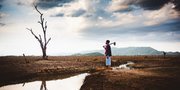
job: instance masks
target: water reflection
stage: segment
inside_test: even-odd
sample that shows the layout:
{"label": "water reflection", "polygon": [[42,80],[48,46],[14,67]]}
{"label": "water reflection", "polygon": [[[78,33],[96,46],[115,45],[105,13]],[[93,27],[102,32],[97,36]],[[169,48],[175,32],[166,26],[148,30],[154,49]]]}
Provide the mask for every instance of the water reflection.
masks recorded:
{"label": "water reflection", "polygon": [[[41,85],[40,90],[46,90],[47,90],[46,83],[45,79],[44,81],[43,79]],[[43,88],[44,88],[45,89],[43,89]]]}
{"label": "water reflection", "polygon": [[10,85],[2,87],[0,87],[0,90],[79,90],[83,83],[86,76],[90,74],[87,73],[82,73],[84,74],[81,74],[71,77],[64,79],[53,80],[47,81],[43,79],[41,80],[43,81],[36,81],[27,83],[23,83],[14,85]]}

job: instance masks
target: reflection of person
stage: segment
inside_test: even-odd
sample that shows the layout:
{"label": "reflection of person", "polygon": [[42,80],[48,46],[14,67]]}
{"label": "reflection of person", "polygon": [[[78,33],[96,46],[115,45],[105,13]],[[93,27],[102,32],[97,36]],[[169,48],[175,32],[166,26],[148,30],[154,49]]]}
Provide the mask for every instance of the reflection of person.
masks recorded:
{"label": "reflection of person", "polygon": [[163,51],[163,55],[165,59],[166,54],[167,53]]}
{"label": "reflection of person", "polygon": [[111,64],[111,55],[112,57],[111,52],[111,47],[109,43],[110,43],[110,40],[106,40],[106,44],[107,45],[103,46],[105,50],[106,62],[106,66],[109,66],[110,68]]}
{"label": "reflection of person", "polygon": [[44,90],[46,90],[47,90],[46,83],[45,79],[44,81],[43,79],[41,85],[40,90],[43,90],[43,88],[44,86]]}

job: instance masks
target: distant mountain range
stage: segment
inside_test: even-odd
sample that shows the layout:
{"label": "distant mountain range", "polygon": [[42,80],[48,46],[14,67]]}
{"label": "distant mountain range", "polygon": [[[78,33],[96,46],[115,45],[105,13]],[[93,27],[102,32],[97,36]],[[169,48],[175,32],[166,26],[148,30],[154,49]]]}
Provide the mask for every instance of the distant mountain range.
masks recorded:
{"label": "distant mountain range", "polygon": [[[149,47],[127,47],[125,48],[112,48],[112,54],[115,56],[120,56],[124,55],[128,56],[139,55],[163,55],[163,51],[159,51],[153,48]],[[103,56],[104,54],[104,50],[91,50],[93,51],[88,51],[82,52],[75,54],[72,55],[76,56]],[[166,55],[180,55],[180,52],[166,52]]]}
{"label": "distant mountain range", "polygon": [[105,55],[99,52],[91,52],[89,53],[80,53],[74,54],[71,56],[103,56]]}

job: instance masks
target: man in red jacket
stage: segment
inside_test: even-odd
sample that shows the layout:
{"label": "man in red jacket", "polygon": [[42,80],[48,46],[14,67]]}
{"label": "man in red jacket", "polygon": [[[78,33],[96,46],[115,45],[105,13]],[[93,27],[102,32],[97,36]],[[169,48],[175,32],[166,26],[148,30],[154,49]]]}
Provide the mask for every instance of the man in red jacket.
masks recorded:
{"label": "man in red jacket", "polygon": [[106,62],[106,66],[109,66],[110,68],[111,64],[111,55],[112,57],[111,51],[111,47],[109,43],[110,43],[110,40],[106,40],[106,44],[107,45],[103,46],[105,50]]}

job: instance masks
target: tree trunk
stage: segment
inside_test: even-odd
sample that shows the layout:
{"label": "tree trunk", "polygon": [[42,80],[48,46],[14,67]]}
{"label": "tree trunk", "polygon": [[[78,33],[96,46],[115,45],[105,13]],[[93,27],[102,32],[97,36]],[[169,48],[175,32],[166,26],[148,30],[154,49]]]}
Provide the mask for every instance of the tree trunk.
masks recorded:
{"label": "tree trunk", "polygon": [[42,58],[46,60],[49,58],[47,58],[46,49],[44,49],[46,48],[42,49],[43,54]]}

